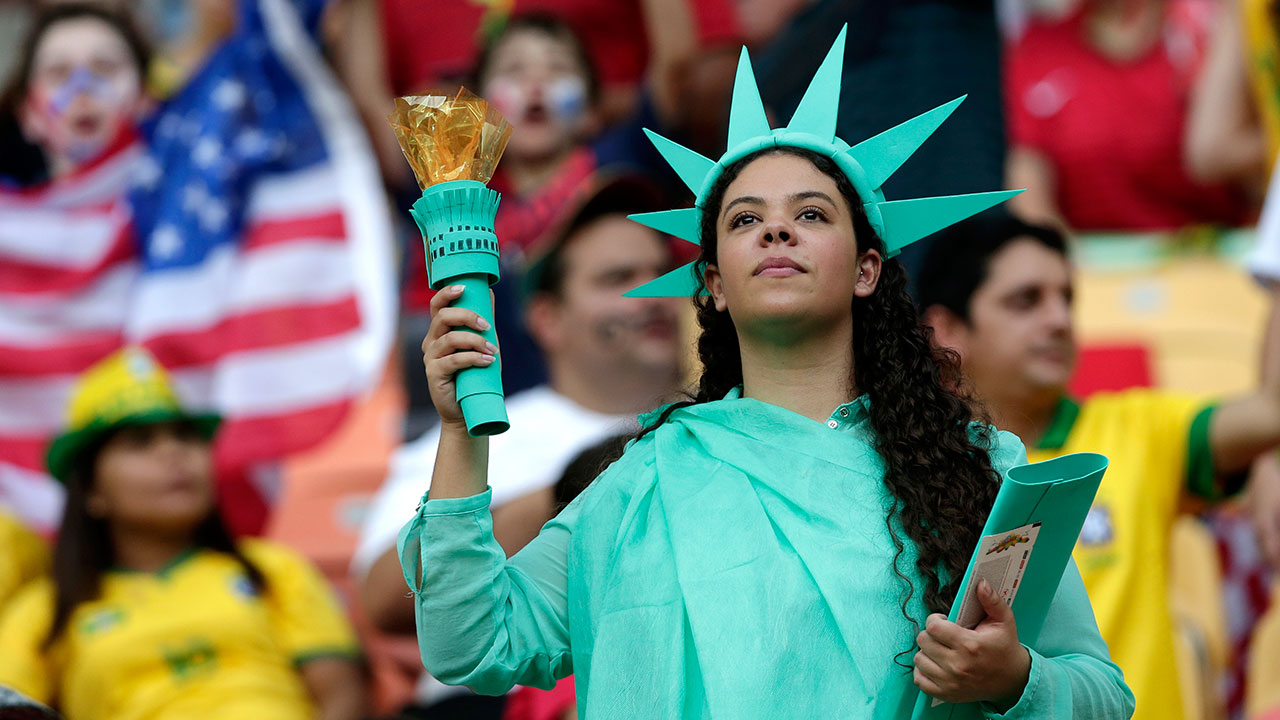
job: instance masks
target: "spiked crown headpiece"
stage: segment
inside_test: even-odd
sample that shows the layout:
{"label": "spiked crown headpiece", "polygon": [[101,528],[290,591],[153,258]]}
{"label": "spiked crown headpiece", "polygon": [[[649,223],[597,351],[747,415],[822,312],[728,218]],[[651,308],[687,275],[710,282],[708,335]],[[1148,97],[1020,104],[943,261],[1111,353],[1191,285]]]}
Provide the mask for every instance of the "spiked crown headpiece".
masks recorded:
{"label": "spiked crown headpiece", "polygon": [[[742,48],[733,91],[726,153],[716,162],[646,129],[645,133],[695,197],[695,207],[629,215],[631,220],[695,244],[700,244],[701,214],[710,191],[725,168],[750,155],[770,147],[785,146],[808,150],[832,159],[856,189],[871,226],[883,240],[889,258],[898,254],[905,246],[997,204],[1021,192],[1016,190],[886,201],[880,187],[905,162],[964,99],[964,95],[853,146],[835,136],[847,25],[840,33],[815,74],[786,128],[770,129],[746,48]],[[694,263],[690,263],[624,294],[631,297],[688,297],[699,291],[700,279],[694,274]]]}

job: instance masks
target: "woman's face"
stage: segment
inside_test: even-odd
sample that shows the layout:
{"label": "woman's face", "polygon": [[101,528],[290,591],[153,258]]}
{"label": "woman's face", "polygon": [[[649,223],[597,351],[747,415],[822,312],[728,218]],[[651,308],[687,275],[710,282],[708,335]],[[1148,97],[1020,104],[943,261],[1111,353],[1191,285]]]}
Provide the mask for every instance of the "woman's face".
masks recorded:
{"label": "woman's face", "polygon": [[189,423],[174,422],[125,427],[114,433],[101,448],[95,463],[93,488],[88,497],[90,514],[114,524],[163,533],[178,533],[190,531],[214,510],[211,444]]}
{"label": "woman's face", "polygon": [[812,331],[813,327],[850,322],[852,297],[866,297],[874,291],[880,269],[880,255],[874,250],[858,253],[851,212],[834,179],[818,170],[809,160],[791,154],[765,154],[749,162],[727,188],[716,221],[716,262],[707,266],[705,281],[718,310],[728,310],[740,332],[791,336]]}
{"label": "woman's face", "polygon": [[24,131],[55,160],[73,166],[91,159],[107,148],[125,126],[134,122],[142,102],[142,81],[139,69],[126,41],[112,26],[97,18],[81,17],[56,23],[47,29],[36,46],[23,111]]}
{"label": "woman's face", "polygon": [[588,98],[586,73],[574,49],[566,39],[535,30],[517,30],[503,37],[494,49],[482,83],[482,94],[492,102],[515,129],[505,153],[511,157],[538,159],[554,155],[571,146],[584,133],[588,120]]}

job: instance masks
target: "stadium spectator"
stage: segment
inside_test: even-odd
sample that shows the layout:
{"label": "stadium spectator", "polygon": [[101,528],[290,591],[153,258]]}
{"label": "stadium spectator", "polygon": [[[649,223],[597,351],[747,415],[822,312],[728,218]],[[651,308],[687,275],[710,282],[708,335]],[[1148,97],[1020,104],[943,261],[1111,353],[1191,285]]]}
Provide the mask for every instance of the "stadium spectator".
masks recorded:
{"label": "stadium spectator", "polygon": [[1028,189],[1012,206],[1025,217],[1035,222],[1063,222],[1077,230],[1163,230],[1199,223],[1238,226],[1250,220],[1251,206],[1241,189],[1222,184],[1206,185],[1193,180],[1182,156],[1183,138],[1187,128],[1190,94],[1205,56],[1216,5],[1202,0],[1086,0],[1064,20],[1034,21],[1007,54],[1005,97],[1010,139],[1007,186]]}
{"label": "stadium spectator", "polygon": [[4,138],[5,152],[0,154],[0,180],[11,186],[28,186],[65,176],[128,145],[135,139],[144,107],[143,82],[150,55],[144,39],[123,14],[87,3],[68,3],[39,14],[26,34],[11,81],[0,99],[0,107],[9,131]]}
{"label": "stadium spectator", "polygon": [[338,603],[318,572],[289,549],[264,541],[234,541],[225,529],[213,497],[211,440],[218,424],[217,416],[188,413],[179,405],[167,375],[144,350],[125,349],[94,366],[82,378],[71,405],[67,429],[49,446],[49,471],[68,486],[68,500],[55,551],[53,577],[33,582],[14,599],[0,618],[0,682],[43,702],[55,702],[68,720],[123,717],[188,718],[267,717],[294,720],[354,720],[363,714],[364,692],[356,641]]}
{"label": "stadium spectator", "polygon": [[1082,450],[1106,455],[1111,463],[1076,546],[1075,557],[1094,605],[1100,630],[1137,699],[1136,718],[1168,720],[1184,717],[1177,681],[1171,611],[1168,603],[1170,530],[1188,501],[1216,502],[1237,492],[1253,459],[1280,444],[1280,384],[1273,375],[1250,396],[1220,401],[1144,389],[1097,394],[1078,402],[1065,389],[1077,357],[1071,315],[1073,283],[1063,234],[999,213],[952,227],[937,240],[920,277],[921,307],[939,345],[959,351],[963,371],[997,427],[1013,432],[1025,442],[1032,462]]}

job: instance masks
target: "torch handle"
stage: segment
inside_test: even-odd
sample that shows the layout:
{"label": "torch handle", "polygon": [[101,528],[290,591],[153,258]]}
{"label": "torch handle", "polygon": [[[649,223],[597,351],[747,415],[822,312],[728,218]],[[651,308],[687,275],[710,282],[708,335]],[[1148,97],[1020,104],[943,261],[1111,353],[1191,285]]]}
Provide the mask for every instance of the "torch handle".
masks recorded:
{"label": "torch handle", "polygon": [[[458,372],[455,379],[457,397],[469,434],[475,437],[499,434],[509,428],[509,421],[505,409],[501,378],[501,353],[490,366],[484,367],[469,367]],[[473,311],[489,322],[489,330],[479,332],[469,328],[459,328],[479,334],[489,342],[497,345],[493,308],[488,274],[465,274],[448,280],[449,285],[462,285],[464,289],[460,297],[452,305]]]}

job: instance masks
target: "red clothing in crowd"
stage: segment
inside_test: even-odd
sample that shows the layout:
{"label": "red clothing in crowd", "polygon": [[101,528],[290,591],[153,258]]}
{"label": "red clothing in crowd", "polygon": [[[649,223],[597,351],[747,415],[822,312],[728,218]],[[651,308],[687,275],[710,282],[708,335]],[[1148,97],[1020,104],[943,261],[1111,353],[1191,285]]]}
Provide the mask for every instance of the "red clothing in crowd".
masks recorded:
{"label": "red clothing in crowd", "polygon": [[[382,0],[382,7],[387,63],[395,95],[411,94],[428,90],[441,78],[465,78],[469,73],[478,48],[482,43],[482,23],[489,4],[476,0]],[[642,80],[649,54],[640,0],[515,0],[513,14],[536,12],[562,16],[583,41],[603,86],[637,84]],[[700,47],[740,41],[733,0],[687,0],[696,25]]]}
{"label": "red clothing in crowd", "polygon": [[1250,213],[1244,198],[1225,186],[1202,186],[1191,180],[1183,164],[1181,151],[1190,91],[1207,43],[1212,7],[1202,0],[1170,0],[1163,38],[1148,52],[1132,61],[1112,61],[1088,45],[1081,13],[1055,24],[1033,24],[1007,56],[1005,91],[1011,144],[1043,152],[1054,169],[1057,207],[1069,225],[1082,230],[1157,230],[1197,223],[1244,224]]}

